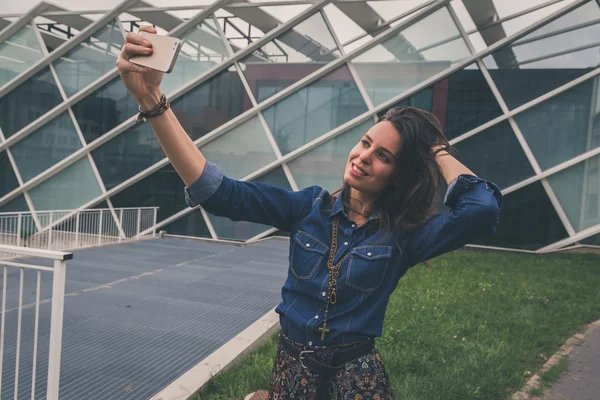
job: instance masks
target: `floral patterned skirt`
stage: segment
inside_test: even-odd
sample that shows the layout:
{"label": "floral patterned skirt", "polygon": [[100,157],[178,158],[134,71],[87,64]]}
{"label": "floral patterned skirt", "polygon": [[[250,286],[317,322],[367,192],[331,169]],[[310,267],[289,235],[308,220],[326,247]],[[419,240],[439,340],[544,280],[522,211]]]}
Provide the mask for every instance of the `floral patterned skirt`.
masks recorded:
{"label": "floral patterned skirt", "polygon": [[[334,400],[394,400],[388,374],[376,346],[370,353],[345,363],[342,369],[337,372],[336,376],[328,379],[327,386],[327,398]],[[289,354],[283,347],[279,344],[273,367],[268,400],[285,400],[289,399],[302,400],[318,400],[316,391],[318,375],[303,367],[298,360]],[[356,342],[337,346],[327,346],[324,352],[340,347],[348,348],[362,342]],[[292,341],[280,332],[282,339],[294,344],[297,348],[302,348],[302,344]],[[319,350],[319,345],[314,347]]]}

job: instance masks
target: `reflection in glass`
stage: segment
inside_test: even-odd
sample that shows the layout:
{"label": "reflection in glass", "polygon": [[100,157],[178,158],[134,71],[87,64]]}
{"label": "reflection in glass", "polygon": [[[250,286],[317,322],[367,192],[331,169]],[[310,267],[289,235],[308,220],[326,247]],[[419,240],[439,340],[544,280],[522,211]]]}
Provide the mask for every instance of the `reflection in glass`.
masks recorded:
{"label": "reflection in glass", "polygon": [[109,190],[164,158],[165,155],[149,123],[143,123],[135,125],[124,132],[108,141],[99,147],[92,151],[92,155],[107,190]]}
{"label": "reflection in glass", "polygon": [[0,44],[0,87],[8,82],[42,58],[42,54],[39,43],[31,26],[26,25],[13,35]]}
{"label": "reflection in glass", "polygon": [[131,207],[159,207],[157,221],[159,222],[186,208],[184,192],[184,183],[170,163],[169,164],[145,178],[111,197],[114,208]]}
{"label": "reflection in glass", "polygon": [[233,67],[228,70],[221,72],[176,100],[172,104],[172,108],[179,121],[192,140],[196,140],[252,107],[251,103],[246,93],[239,76]]}
{"label": "reflection in glass", "polygon": [[49,68],[46,68],[41,71],[14,89],[4,96],[0,98],[0,125],[6,138],[11,136],[62,102],[62,98]]}
{"label": "reflection in glass", "polygon": [[470,65],[467,69],[461,70],[405,99],[398,102],[378,113],[379,116],[384,115],[390,107],[411,106],[432,112],[438,119],[447,138],[452,139],[461,135],[501,115],[501,110],[483,75],[475,65]]}
{"label": "reflection in glass", "polygon": [[343,66],[298,91],[266,109],[263,114],[282,153],[285,154],[307,143],[368,110],[357,87],[347,67]]}
{"label": "reflection in glass", "polygon": [[6,151],[0,151],[0,198],[13,190],[19,186],[19,184],[7,154]]}
{"label": "reflection in glass", "polygon": [[365,133],[370,129],[373,124],[373,119],[367,119],[366,121],[351,129],[322,144],[288,163],[288,165],[297,183],[299,188],[303,188],[314,185],[318,185],[331,192],[339,188],[343,185],[343,177],[350,150],[357,145]]}
{"label": "reflection in glass", "polygon": [[201,147],[201,151],[207,159],[221,167],[225,175],[234,179],[240,179],[249,174],[275,160],[276,156],[268,140],[265,132],[258,118],[259,117],[255,117],[205,145]]}
{"label": "reflection in glass", "polygon": [[576,156],[597,147],[600,143],[600,116],[593,108],[599,99],[596,78],[587,81],[541,103],[519,114],[514,117],[541,168],[546,169]]}
{"label": "reflection in glass", "polygon": [[335,42],[320,13],[316,13],[308,19],[274,39],[241,61],[245,66],[244,73],[257,101],[261,102],[315,71],[324,65],[339,57],[333,53],[337,50]]}
{"label": "reflection in glass", "polygon": [[36,210],[73,210],[87,203],[102,194],[101,190],[88,158],[84,157],[55,175],[39,184],[29,191],[34,206]]}
{"label": "reflection in glass", "polygon": [[193,28],[180,37],[184,42],[176,62],[176,66],[172,72],[163,76],[163,80],[161,84],[161,88],[164,93],[168,95],[191,80],[201,75],[217,64],[219,64],[228,58],[228,52],[220,37],[218,32],[215,27],[213,21],[209,18]]}
{"label": "reflection in glass", "polygon": [[600,224],[600,156],[596,156],[575,165],[550,176],[547,179],[563,208],[576,232]]}
{"label": "reflection in glass", "polygon": [[484,62],[509,108],[515,108],[560,86],[600,66],[600,45],[598,41],[600,34],[600,9],[595,1],[591,1],[525,36],[514,43],[499,50],[484,58]]}
{"label": "reflection in glass", "polygon": [[[271,228],[272,227],[266,225],[244,221],[232,221],[227,218],[210,215],[210,219],[214,229],[219,239],[247,240]],[[286,177],[282,169],[278,168],[262,176],[254,181],[257,182],[279,186],[291,191],[291,189]]]}
{"label": "reflection in glass", "polygon": [[494,182],[502,189],[517,183],[535,174],[518,141],[508,122],[501,122],[455,145],[457,152],[456,157],[477,175]]}
{"label": "reflection in glass", "polygon": [[120,77],[118,77],[73,106],[73,111],[87,143],[91,142],[98,138],[126,120],[138,113],[138,104],[125,87]]}
{"label": "reflection in glass", "polygon": [[535,250],[568,237],[565,229],[540,182],[536,182],[522,188],[515,192],[505,195],[500,215],[500,221],[495,234],[475,239],[472,243],[477,244],[513,248]]}
{"label": "reflection in glass", "polygon": [[352,61],[374,104],[378,105],[459,62],[471,54],[462,38],[456,38],[459,32],[446,8],[442,8],[424,19],[417,22],[352,60]]}
{"label": "reflection in glass", "polygon": [[115,63],[124,43],[124,39],[116,21],[113,21],[67,53],[54,63],[55,68],[60,80],[67,95],[69,97],[90,84],[115,67]]}
{"label": "reflection in glass", "polygon": [[11,147],[11,150],[18,169],[24,182],[26,182],[76,151],[82,147],[81,141],[76,131],[68,112],[65,112],[50,122],[44,125]]}

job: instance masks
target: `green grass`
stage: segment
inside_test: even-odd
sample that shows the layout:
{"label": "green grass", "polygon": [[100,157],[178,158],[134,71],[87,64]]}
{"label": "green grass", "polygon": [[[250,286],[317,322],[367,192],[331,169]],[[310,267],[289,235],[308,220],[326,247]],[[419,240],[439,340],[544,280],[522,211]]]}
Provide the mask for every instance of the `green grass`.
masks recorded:
{"label": "green grass", "polygon": [[[396,397],[403,400],[504,399],[521,387],[569,337],[585,325],[600,318],[600,257],[594,255],[574,254],[537,255],[471,250],[460,250],[433,260],[433,270],[418,266],[410,270],[401,280],[389,303],[382,335],[376,342],[388,370]],[[202,400],[221,399],[225,400],[242,399],[244,395],[258,389],[267,390],[276,346],[274,337],[260,349],[246,358],[241,365],[225,373],[217,375],[201,393]]]}

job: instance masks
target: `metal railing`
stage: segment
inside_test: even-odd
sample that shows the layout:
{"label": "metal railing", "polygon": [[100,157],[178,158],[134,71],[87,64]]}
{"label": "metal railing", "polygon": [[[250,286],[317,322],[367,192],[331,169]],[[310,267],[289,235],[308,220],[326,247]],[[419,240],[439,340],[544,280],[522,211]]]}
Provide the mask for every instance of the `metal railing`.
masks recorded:
{"label": "metal railing", "polygon": [[[141,232],[151,229],[152,236],[156,236],[156,230],[151,228],[156,225],[158,207],[147,207],[145,208],[121,208],[115,209],[114,213],[109,209],[93,209],[76,211],[68,210],[38,211],[34,214],[30,212],[16,212],[0,213],[0,244],[54,250],[67,250],[119,242],[123,240],[138,238]],[[1,251],[0,259],[4,258]]]}
{"label": "metal railing", "polygon": [[[53,261],[53,267],[29,264],[6,260],[0,262],[3,267],[2,288],[2,298],[0,322],[0,397],[3,389],[12,387],[15,399],[25,397],[22,392],[27,392],[28,388],[19,388],[20,372],[26,371],[27,364],[31,363],[31,399],[35,399],[37,374],[43,375],[47,370],[46,399],[58,400],[60,375],[66,270],[66,261],[72,259],[72,253],[26,248],[14,246],[0,245],[0,251],[18,257],[35,257]],[[44,324],[45,318],[40,325],[40,305],[47,309],[48,298],[41,299],[41,290],[42,282],[47,283],[47,273],[51,274],[52,291],[51,296],[50,325]],[[28,287],[24,297],[25,274],[28,274],[28,284],[33,279],[32,272],[36,277],[36,289],[32,294],[32,289]],[[18,291],[8,287],[10,282],[16,283],[18,274]],[[14,358],[14,370],[3,372],[3,368],[10,366]],[[38,368],[38,358],[42,366],[47,356],[47,369]],[[32,295],[35,295],[35,302],[31,302]],[[3,377],[8,377],[7,382],[3,382]],[[24,298],[30,303],[24,304]],[[41,338],[42,346],[38,345]],[[35,314],[31,315],[35,308]],[[29,333],[33,330],[33,336]]]}

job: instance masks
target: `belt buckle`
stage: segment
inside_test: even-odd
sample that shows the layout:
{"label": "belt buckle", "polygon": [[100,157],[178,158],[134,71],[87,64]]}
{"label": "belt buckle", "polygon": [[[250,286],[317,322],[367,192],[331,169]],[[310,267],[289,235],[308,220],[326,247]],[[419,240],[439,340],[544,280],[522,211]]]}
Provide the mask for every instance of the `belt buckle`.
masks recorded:
{"label": "belt buckle", "polygon": [[312,350],[303,350],[305,351],[301,351],[299,354],[300,363],[303,368],[307,368],[308,369],[303,363],[304,355],[304,353],[313,353],[316,351]]}

